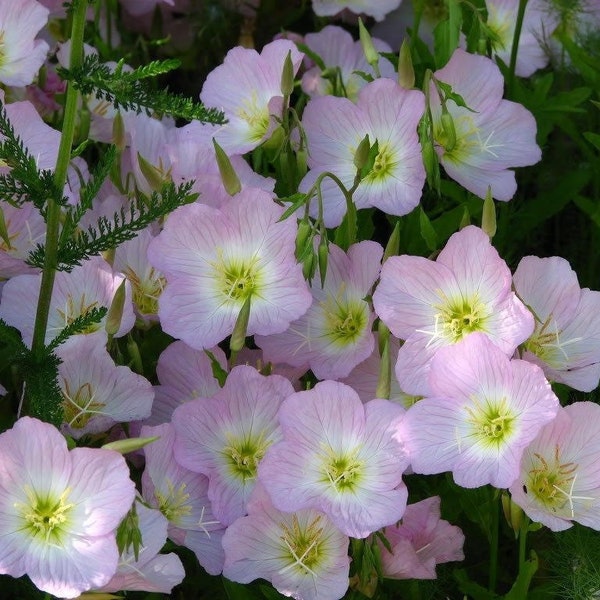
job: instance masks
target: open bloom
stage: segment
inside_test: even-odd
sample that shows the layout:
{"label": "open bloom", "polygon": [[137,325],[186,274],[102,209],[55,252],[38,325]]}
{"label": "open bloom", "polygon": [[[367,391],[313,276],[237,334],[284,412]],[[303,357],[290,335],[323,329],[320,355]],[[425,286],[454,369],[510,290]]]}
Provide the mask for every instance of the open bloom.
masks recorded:
{"label": "open bloom", "polygon": [[542,258],[528,256],[521,259],[513,278],[516,292],[535,315],[535,330],[526,342],[523,358],[539,365],[550,380],[561,382],[581,391],[589,392],[597,387],[600,376],[600,321],[598,317],[600,310],[600,292],[580,288],[576,274],[565,259],[558,257]]}
{"label": "open bloom", "polygon": [[401,431],[410,455],[411,466],[416,473],[431,474],[452,471],[455,482],[464,487],[476,487],[489,484],[502,489],[510,486],[518,476],[520,459],[524,450],[544,425],[553,419],[559,409],[559,404],[540,368],[525,361],[510,359],[481,333],[473,333],[457,344],[440,349],[433,359],[430,376],[431,397],[420,400],[407,411]]}
{"label": "open bloom", "polygon": [[475,226],[468,226],[453,235],[434,262],[422,257],[404,255],[391,257],[383,264],[380,282],[372,297],[375,311],[396,337],[406,340],[400,349],[396,365],[396,375],[401,388],[410,395],[426,395],[428,391],[428,372],[430,363],[438,348],[456,343],[472,332],[484,332],[506,355],[511,355],[520,343],[526,340],[533,330],[533,316],[511,290],[511,273],[483,231]]}
{"label": "open bloom", "polygon": [[211,398],[192,400],[178,407],[173,414],[173,422],[176,432],[174,451],[177,462],[189,470],[207,475],[210,481],[208,492],[215,516],[226,526],[246,513],[246,503],[256,483],[257,468],[268,448],[282,436],[276,416],[282,401],[294,391],[290,382],[278,375],[264,376],[250,366],[237,366],[231,371],[223,388]]}
{"label": "open bloom", "polygon": [[408,505],[400,523],[386,527],[383,532],[391,547],[391,552],[379,541],[384,576],[388,578],[401,579],[436,579],[435,565],[446,562],[464,560],[463,547],[465,537],[460,528],[452,525],[447,521],[440,518],[440,496],[435,496]]}
{"label": "open bloom", "polygon": [[44,41],[35,39],[38,32],[47,24],[49,11],[36,0],[0,0],[0,83],[11,86],[24,86],[32,83],[38,71],[44,62],[49,49],[48,44]]}
{"label": "open bloom", "polygon": [[400,4],[402,0],[377,0],[377,2],[372,2],[368,0],[313,0],[313,9],[315,13],[320,16],[333,16],[345,9],[357,14],[364,14],[374,17],[377,21],[381,21],[387,14],[397,8]]}
{"label": "open bloom", "polygon": [[337,529],[326,515],[315,510],[307,509],[294,512],[283,512],[274,508],[268,495],[259,483],[253,493],[248,506],[248,515],[237,520],[229,526],[223,538],[225,554],[224,576],[236,582],[248,583],[258,578],[268,579],[280,593],[298,600],[338,600],[344,595],[348,587],[349,564],[348,549],[349,539]]}
{"label": "open bloom", "polygon": [[109,450],[86,448],[68,450],[66,440],[53,426],[25,416],[9,430],[0,435],[0,531],[0,573],[18,577],[27,574],[38,588],[61,598],[75,598],[84,591],[106,585],[116,571],[119,556],[114,532],[134,501],[135,487],[129,476],[129,468],[121,455]]}
{"label": "open bloom", "polygon": [[227,54],[223,64],[214,69],[207,77],[199,98],[205,105],[215,107],[223,111],[228,122],[215,133],[215,137],[223,148],[233,153],[242,154],[253,149],[269,138],[277,124],[273,116],[281,117],[283,108],[283,98],[281,90],[281,78],[285,59],[290,51],[295,74],[298,69],[303,57],[294,44],[287,40],[277,40],[264,46],[259,55],[255,50],[238,47],[231,49]]}
{"label": "open bloom", "polygon": [[276,508],[288,512],[309,508],[325,512],[342,532],[353,537],[364,538],[374,531],[400,519],[406,506],[407,491],[401,477],[409,463],[402,443],[397,434],[404,411],[398,404],[385,400],[373,400],[364,405],[352,388],[334,381],[319,382],[312,390],[294,393],[285,400],[278,414],[284,438],[268,449],[259,467],[259,479],[269,494]]}
{"label": "open bloom", "polygon": [[509,201],[517,190],[515,174],[510,168],[532,165],[541,160],[541,151],[536,142],[536,123],[532,114],[519,104],[502,99],[504,87],[504,79],[495,63],[484,56],[470,54],[458,48],[444,67],[434,73],[435,78],[451,86],[453,91],[462,97],[468,108],[458,106],[451,100],[446,101],[446,107],[453,123],[454,135],[449,136],[442,119],[442,105],[435,85],[431,82],[429,97],[433,123],[433,131],[438,157],[447,174],[464,187],[484,199],[490,185],[492,195],[496,200]]}
{"label": "open bloom", "polygon": [[164,331],[184,341],[194,349],[210,348],[231,334],[240,312],[247,300],[251,301],[247,333],[265,335],[282,332],[309,308],[312,297],[293,254],[297,224],[290,219],[279,221],[283,211],[263,190],[247,189],[240,192],[219,210],[198,204],[185,205],[170,215],[162,232],[150,244],[148,252],[150,263],[164,274],[168,283],[159,300],[159,315]]}
{"label": "open bloom", "polygon": [[[310,169],[300,184],[301,191],[308,192],[322,172],[330,172],[337,176],[348,190],[352,187],[357,171],[354,161],[356,150],[367,134],[371,146],[378,142],[378,151],[372,169],[361,181],[353,196],[357,208],[376,207],[388,214],[405,215],[418,205],[425,180],[425,173],[416,128],[424,110],[424,95],[418,90],[406,90],[390,79],[377,79],[361,89],[355,104],[346,98],[328,96],[313,98],[307,105],[301,121],[306,134],[309,155],[308,162]],[[346,201],[340,188],[327,176],[321,183],[323,198],[323,219],[326,227],[335,227],[341,223],[346,211]],[[317,201],[313,199],[310,206],[312,216],[317,217],[319,213]]]}
{"label": "open bloom", "polygon": [[346,255],[338,246],[330,244],[327,273],[323,287],[317,274],[312,286],[313,305],[301,318],[290,325],[289,329],[280,334],[255,338],[256,344],[263,349],[265,358],[273,363],[282,361],[297,367],[308,364],[318,379],[335,379],[348,375],[352,368],[367,358],[373,350],[374,340],[371,330],[373,315],[368,303],[364,300],[379,275],[380,265],[383,249],[377,242],[364,241],[350,247]]}
{"label": "open bloom", "polygon": [[521,507],[530,518],[547,526],[555,532],[572,527],[573,520],[600,531],[600,447],[598,433],[600,426],[600,406],[591,402],[577,402],[559,410],[555,419],[546,425],[524,452],[519,476],[510,489],[513,501]]}

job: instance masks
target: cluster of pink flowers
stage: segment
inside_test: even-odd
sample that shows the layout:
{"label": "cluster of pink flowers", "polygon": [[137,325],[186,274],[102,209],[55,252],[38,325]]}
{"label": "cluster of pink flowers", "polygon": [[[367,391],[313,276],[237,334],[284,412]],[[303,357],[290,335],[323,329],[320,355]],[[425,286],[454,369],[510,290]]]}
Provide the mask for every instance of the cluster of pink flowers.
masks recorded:
{"label": "cluster of pink flowers", "polygon": [[[357,210],[375,209],[398,218],[418,207],[427,180],[419,125],[430,119],[434,154],[447,176],[478,197],[509,201],[518,189],[514,168],[535,164],[541,157],[534,116],[524,107],[503,98],[504,78],[492,59],[457,49],[446,65],[432,73],[426,91],[403,88],[391,62],[382,57],[375,67],[345,30],[331,25],[303,41],[336,74],[338,87],[288,39],[272,41],[259,52],[236,46],[206,79],[199,98],[223,111],[228,121],[219,127],[195,122],[178,128],[173,120],[116,111],[87,96],[92,138],[110,142],[117,117],[121,125],[120,185],[107,180],[85,222],[130,206],[132,194],[153,192],[161,182],[194,180],[200,196],[116,249],[113,257],[95,256],[55,278],[45,342],[49,344],[68,325],[94,308],[122,306],[115,324],[114,314],[57,347],[64,418],[60,430],[25,416],[0,436],[0,574],[27,575],[40,590],[69,599],[87,591],[147,590],[167,593],[185,577],[179,557],[160,553],[167,538],[191,550],[207,573],[244,583],[263,577],[284,595],[303,600],[337,600],[349,586],[349,538],[379,543],[382,571],[389,578],[434,578],[437,563],[462,560],[463,532],[441,518],[439,496],[411,503],[403,475],[450,473],[458,486],[509,488],[513,500],[532,519],[556,531],[578,522],[600,530],[599,406],[585,401],[562,408],[550,385],[555,381],[585,392],[597,388],[600,377],[600,292],[580,288],[576,274],[563,258],[524,257],[513,274],[482,229],[471,224],[454,233],[434,259],[408,255],[387,256],[378,242],[334,243],[325,230],[341,226]],[[19,330],[26,346],[32,345],[41,276],[24,261],[45,235],[43,217],[29,206],[18,208],[0,199],[0,319]],[[49,10],[34,0],[0,0],[0,82],[7,86],[29,86],[48,55],[49,44],[36,36],[47,23]],[[272,179],[253,172],[243,155],[286,136],[289,147],[308,156],[296,190],[307,194],[306,204],[289,217]],[[3,102],[11,124],[40,168],[54,169],[61,134],[44,122],[31,101]],[[175,339],[158,358],[157,385],[110,354],[111,342],[153,326]],[[127,462],[116,451],[82,445],[127,435],[155,438],[132,461],[144,466],[137,494]],[[345,8],[381,19],[401,2],[313,1],[316,14],[331,15]],[[286,64],[306,95],[306,105],[294,131],[284,130],[290,97],[281,84]],[[117,527],[134,506],[142,539],[141,552],[117,546]],[[80,184],[90,176],[82,158],[73,161],[64,196],[75,206]],[[134,16],[179,5],[176,0],[123,0],[124,8]],[[212,140],[225,150],[240,190],[230,195],[220,172]],[[312,230],[303,247],[315,264],[311,278],[297,259],[298,217]],[[523,45],[533,46],[539,12],[531,2]],[[487,2],[491,25],[503,21],[509,2]],[[252,337],[252,349],[224,351],[228,339]],[[544,65],[537,46],[530,52],[534,70]],[[448,86],[465,101],[463,107],[440,91]],[[376,320],[392,333],[389,338],[373,333]],[[383,355],[394,361],[382,393],[386,372]],[[370,157],[359,163],[366,139]],[[64,436],[81,445],[69,450]],[[519,64],[520,76],[534,71]],[[493,50],[506,61],[506,48]]]}

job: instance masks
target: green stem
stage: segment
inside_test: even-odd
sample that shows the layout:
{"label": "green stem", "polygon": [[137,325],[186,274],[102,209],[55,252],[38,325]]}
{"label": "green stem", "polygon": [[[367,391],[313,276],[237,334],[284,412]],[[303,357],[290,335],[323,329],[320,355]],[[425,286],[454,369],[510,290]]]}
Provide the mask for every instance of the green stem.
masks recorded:
{"label": "green stem", "polygon": [[[61,210],[59,203],[53,198],[48,198],[45,257],[33,335],[32,350],[34,354],[39,355],[43,352],[50,305],[56,270]],[[56,189],[62,191],[67,179],[67,172],[70,160],[77,115],[77,108],[79,93],[70,82],[67,89],[62,132],[54,177],[54,182]],[[73,6],[70,63],[71,69],[81,64],[83,55],[83,41],[87,0],[74,0]]]}
{"label": "green stem", "polygon": [[513,38],[510,58],[509,69],[507,84],[509,98],[513,98],[516,64],[520,37],[526,8],[528,0],[519,0],[519,5]]}
{"label": "green stem", "polygon": [[519,535],[519,573],[521,573],[526,559],[527,537],[530,519],[523,515],[523,520],[520,528]]}
{"label": "green stem", "polygon": [[490,556],[489,583],[488,587],[489,591],[494,592],[496,587],[497,577],[498,550],[499,538],[499,512],[498,499],[494,490],[492,490],[491,523]]}

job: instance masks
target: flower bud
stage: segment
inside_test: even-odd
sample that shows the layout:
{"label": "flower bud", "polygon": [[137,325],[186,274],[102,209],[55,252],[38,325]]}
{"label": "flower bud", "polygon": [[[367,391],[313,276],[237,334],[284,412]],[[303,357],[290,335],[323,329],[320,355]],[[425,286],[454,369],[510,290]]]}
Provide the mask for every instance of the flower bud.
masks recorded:
{"label": "flower bud", "polygon": [[126,145],[126,141],[125,128],[123,118],[120,110],[116,115],[113,121],[112,128],[112,138],[113,142],[119,151],[123,151]]}
{"label": "flower bud", "polygon": [[444,139],[443,145],[445,150],[450,153],[455,147],[456,145],[456,132],[454,122],[452,117],[445,106],[442,106],[441,122]]}
{"label": "flower bud", "polygon": [[10,240],[2,207],[0,207],[0,238],[6,246],[7,250],[9,250],[12,248]]}
{"label": "flower bud", "polygon": [[288,51],[287,55],[284,61],[283,69],[280,86],[283,97],[290,97],[294,89],[294,68],[291,56],[291,51]]}
{"label": "flower bud", "polygon": [[103,449],[115,451],[123,455],[138,450],[151,443],[161,438],[159,436],[148,437],[128,438],[107,443],[102,446]]}
{"label": "flower bud", "polygon": [[378,65],[379,61],[379,54],[375,48],[371,37],[364,25],[361,18],[359,18],[359,37],[363,52],[368,63],[374,70],[377,76],[379,77],[379,69]]}
{"label": "flower bud", "polygon": [[114,336],[118,331],[121,325],[126,295],[126,281],[124,278],[123,280],[117,289],[112,301],[106,317],[105,329],[109,336]]}
{"label": "flower bud", "polygon": [[398,67],[398,83],[403,87],[407,89],[411,89],[414,87],[415,79],[415,74],[411,55],[410,46],[406,38],[405,38],[400,48]]}
{"label": "flower bud", "polygon": [[228,156],[218,143],[214,137],[213,140],[213,146],[214,144],[216,158],[219,170],[225,189],[230,196],[233,196],[241,190],[241,184]]}
{"label": "flower bud", "polygon": [[497,228],[495,205],[492,197],[491,186],[488,187],[483,205],[481,229],[492,239],[496,232]]}
{"label": "flower bud", "polygon": [[249,319],[251,302],[251,294],[246,299],[237,318],[230,341],[230,349],[232,353],[237,353],[244,347]]}
{"label": "flower bud", "polygon": [[370,143],[368,134],[366,134],[359,144],[355,152],[353,160],[355,166],[360,172],[367,163],[369,159],[370,149]]}
{"label": "flower bud", "polygon": [[165,182],[163,175],[159,169],[153,165],[138,152],[137,155],[139,167],[142,174],[145,178],[148,184],[152,190],[156,191],[160,190]]}

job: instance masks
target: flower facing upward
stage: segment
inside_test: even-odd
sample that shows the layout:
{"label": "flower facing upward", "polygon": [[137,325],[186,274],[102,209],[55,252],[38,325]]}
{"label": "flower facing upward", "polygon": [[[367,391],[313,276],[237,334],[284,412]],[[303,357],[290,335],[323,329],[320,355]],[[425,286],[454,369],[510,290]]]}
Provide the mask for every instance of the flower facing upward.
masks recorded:
{"label": "flower facing upward", "polygon": [[525,361],[510,359],[481,333],[474,333],[455,345],[441,348],[432,361],[430,376],[431,397],[420,400],[408,409],[402,425],[401,433],[409,453],[412,468],[416,473],[431,474],[452,471],[456,483],[464,487],[476,487],[488,484],[501,488],[509,487],[518,476],[520,459],[524,450],[544,424],[553,419],[560,406],[540,368]]}
{"label": "flower facing upward", "polygon": [[0,573],[18,577],[27,574],[39,589],[62,598],[75,598],[84,591],[106,585],[116,571],[119,554],[115,537],[115,530],[135,499],[135,487],[129,476],[129,470],[122,456],[115,452],[101,449],[78,448],[68,451],[65,439],[53,426],[25,416],[0,437]]}
{"label": "flower facing upward", "polygon": [[168,284],[159,299],[159,315],[164,331],[184,341],[195,349],[210,348],[232,333],[239,314],[247,299],[251,300],[247,333],[265,335],[282,332],[309,308],[312,298],[294,255],[296,224],[290,219],[279,222],[283,210],[274,203],[265,191],[245,188],[219,210],[198,204],[191,204],[180,208],[170,215],[162,232],[150,244],[148,252],[150,263],[164,274]]}
{"label": "flower facing upward", "polygon": [[363,539],[377,529],[395,522],[403,515],[408,492],[400,477],[409,463],[402,442],[396,434],[405,411],[398,404],[385,400],[373,400],[364,405],[351,387],[333,381],[323,381],[310,390],[293,394],[285,400],[278,412],[284,439],[268,448],[258,471],[259,477],[277,509],[290,512],[311,507],[327,514],[338,528],[347,535]]}
{"label": "flower facing upward", "polygon": [[380,282],[373,295],[373,304],[376,312],[396,337],[406,340],[400,349],[396,366],[396,375],[402,390],[411,395],[427,395],[429,388],[427,375],[432,358],[440,347],[454,344],[473,332],[485,333],[506,355],[511,355],[519,344],[526,340],[533,330],[533,316],[511,290],[511,273],[483,231],[475,226],[468,226],[452,236],[434,262],[422,257],[404,255],[391,257],[383,264]]}

